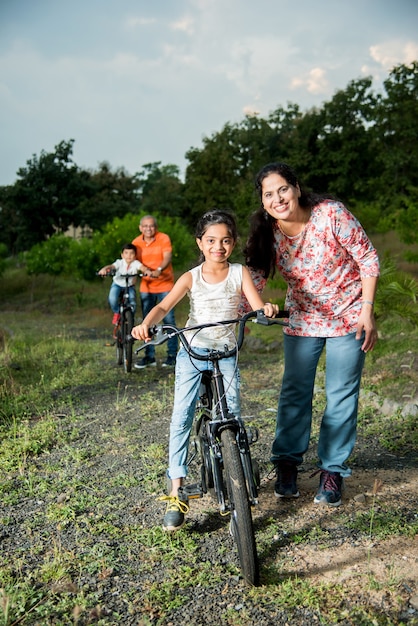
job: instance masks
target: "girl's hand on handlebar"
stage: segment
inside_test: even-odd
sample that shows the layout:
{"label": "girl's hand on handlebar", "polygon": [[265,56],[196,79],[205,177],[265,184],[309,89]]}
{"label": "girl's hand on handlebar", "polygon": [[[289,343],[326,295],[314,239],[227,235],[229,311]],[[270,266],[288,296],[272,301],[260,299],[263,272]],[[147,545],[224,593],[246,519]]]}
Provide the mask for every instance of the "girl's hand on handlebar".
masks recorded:
{"label": "girl's hand on handlebar", "polygon": [[263,308],[265,316],[268,317],[275,317],[279,312],[279,306],[276,304],[269,303],[265,303]]}
{"label": "girl's hand on handlebar", "polygon": [[133,328],[131,334],[136,339],[145,341],[149,341],[152,339],[149,335],[149,326],[143,323],[134,327]]}

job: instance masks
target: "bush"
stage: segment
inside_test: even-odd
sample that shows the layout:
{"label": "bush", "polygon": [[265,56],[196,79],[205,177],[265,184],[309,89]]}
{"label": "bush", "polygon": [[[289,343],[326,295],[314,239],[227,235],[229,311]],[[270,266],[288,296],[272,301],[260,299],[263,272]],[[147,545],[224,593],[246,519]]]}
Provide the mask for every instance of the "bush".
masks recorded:
{"label": "bush", "polygon": [[[144,215],[127,214],[122,218],[116,218],[93,236],[93,245],[99,261],[99,266],[107,265],[120,257],[122,246],[126,243],[130,242],[139,234],[138,227],[140,220]],[[154,215],[157,220],[159,230],[169,235],[173,248],[173,265],[176,270],[181,271],[189,268],[198,257],[198,251],[193,236],[184,224],[179,218],[167,216],[159,216],[156,212]]]}
{"label": "bush", "polygon": [[0,276],[3,274],[6,268],[7,247],[4,243],[0,243]]}

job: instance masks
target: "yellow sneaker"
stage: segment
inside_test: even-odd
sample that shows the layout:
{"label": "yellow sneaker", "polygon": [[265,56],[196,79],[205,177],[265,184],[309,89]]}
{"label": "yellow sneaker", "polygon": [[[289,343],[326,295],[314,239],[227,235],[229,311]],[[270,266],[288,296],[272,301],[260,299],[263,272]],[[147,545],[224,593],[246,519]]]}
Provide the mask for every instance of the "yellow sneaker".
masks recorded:
{"label": "yellow sneaker", "polygon": [[158,500],[167,502],[167,506],[165,515],[163,519],[163,530],[170,532],[178,531],[184,524],[185,520],[185,515],[189,510],[189,506],[176,496],[160,496]]}

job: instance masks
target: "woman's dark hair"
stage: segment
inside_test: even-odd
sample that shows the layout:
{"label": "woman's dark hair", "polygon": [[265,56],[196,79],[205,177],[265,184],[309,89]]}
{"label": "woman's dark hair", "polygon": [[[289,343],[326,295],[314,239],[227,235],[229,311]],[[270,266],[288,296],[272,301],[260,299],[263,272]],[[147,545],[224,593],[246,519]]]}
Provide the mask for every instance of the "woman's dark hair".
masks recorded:
{"label": "woman's dark hair", "polygon": [[301,194],[299,201],[301,207],[309,210],[319,202],[326,197],[330,198],[332,196],[322,196],[318,194],[305,192],[298,178],[296,172],[286,163],[276,162],[265,165],[258,173],[255,180],[255,187],[260,199],[260,206],[256,212],[250,217],[250,229],[248,238],[244,249],[244,253],[246,264],[253,269],[260,270],[266,278],[274,275],[276,266],[276,255],[274,245],[274,235],[276,228],[276,220],[267,213],[264,208],[262,202],[262,184],[264,179],[271,174],[277,174],[286,180],[288,184],[299,187]]}
{"label": "woman's dark hair", "polygon": [[[208,228],[213,225],[224,224],[227,226],[229,236],[236,242],[238,238],[238,232],[235,218],[229,211],[218,209],[214,209],[205,213],[199,220],[196,226],[195,232],[195,236],[197,239],[201,239]],[[199,263],[204,262],[204,257],[201,252],[199,259]]]}

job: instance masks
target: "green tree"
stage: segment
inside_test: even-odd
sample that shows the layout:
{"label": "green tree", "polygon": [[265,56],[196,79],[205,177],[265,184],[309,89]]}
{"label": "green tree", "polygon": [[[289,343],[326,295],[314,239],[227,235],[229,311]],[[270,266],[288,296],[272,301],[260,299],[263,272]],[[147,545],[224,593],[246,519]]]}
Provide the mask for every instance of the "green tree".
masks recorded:
{"label": "green tree", "polygon": [[183,196],[184,186],[180,179],[180,171],[178,167],[172,164],[161,166],[161,162],[152,162],[144,165],[141,171],[137,174],[140,196],[140,211],[144,214],[153,214],[157,211],[161,215],[179,217],[184,214],[184,201]]}
{"label": "green tree", "polygon": [[19,217],[17,208],[14,203],[13,198],[13,186],[4,186],[0,188],[0,240],[6,247],[9,254],[13,255],[18,252],[17,245],[17,235],[19,223]]}
{"label": "green tree", "polygon": [[35,244],[44,240],[56,232],[63,232],[73,223],[76,227],[79,223],[78,207],[81,199],[88,190],[86,185],[88,176],[80,174],[78,167],[72,162],[71,156],[74,139],[67,142],[63,141],[55,147],[55,151],[51,153],[41,152],[40,156],[33,155],[32,159],[28,160],[26,167],[20,168],[17,173],[19,178],[15,184],[7,189],[6,196],[7,215],[13,215],[14,227],[12,245],[15,251],[27,250]]}
{"label": "green tree", "polygon": [[80,171],[80,175],[86,176],[87,192],[84,198],[80,199],[80,203],[77,208],[76,225],[87,226],[94,230],[99,229],[116,217],[122,218],[127,213],[138,210],[140,199],[139,193],[140,183],[137,176],[129,176],[123,167],[113,171],[107,162],[102,162],[99,166],[99,170],[88,173]]}
{"label": "green tree", "polygon": [[7,252],[7,247],[4,243],[0,243],[0,276],[3,274],[6,268],[7,262],[6,264]]}
{"label": "green tree", "polygon": [[57,234],[52,236],[46,241],[34,245],[24,256],[26,265],[26,269],[29,275],[35,274],[36,275],[42,274],[59,275],[68,271],[69,261],[69,251],[72,244],[75,243],[72,239],[61,234]]}
{"label": "green tree", "polygon": [[345,90],[339,90],[329,102],[324,103],[318,118],[320,125],[316,142],[316,148],[310,163],[309,182],[317,191],[327,191],[347,202],[360,198],[364,200],[373,198],[368,181],[375,176],[375,165],[374,145],[370,138],[377,100],[371,88],[372,81],[370,77],[349,82]]}
{"label": "green tree", "polygon": [[376,156],[379,172],[375,186],[382,211],[384,223],[390,222],[395,226],[404,242],[413,243],[418,241],[418,218],[416,209],[418,200],[418,60],[408,65],[399,65],[393,69],[384,84],[385,92],[376,111],[376,133],[380,147]]}
{"label": "green tree", "polygon": [[[264,164],[278,157],[279,149],[287,135],[293,117],[298,114],[298,108],[290,105],[287,111],[279,109],[268,121],[255,115],[245,117],[243,121],[237,124],[226,124],[220,132],[215,133],[210,137],[203,138],[203,149],[192,148],[186,153],[189,164],[186,170],[185,191],[184,195],[188,221],[192,227],[203,212],[215,207],[229,209],[235,212],[239,220],[241,232],[245,232],[248,224],[248,216],[254,208],[256,201],[253,181],[256,171]],[[281,144],[280,136],[284,140]]]}
{"label": "green tree", "polygon": [[[408,65],[400,65],[394,68],[384,82],[385,94],[380,101],[380,105],[376,112],[376,129],[382,144],[378,157],[378,161],[381,166],[383,186],[382,190],[392,204],[393,193],[403,193],[412,185],[418,186],[418,60]],[[388,189],[388,182],[390,186],[390,193],[387,193]]]}

